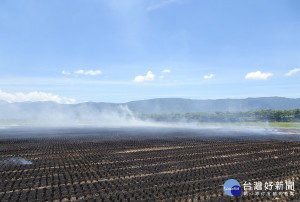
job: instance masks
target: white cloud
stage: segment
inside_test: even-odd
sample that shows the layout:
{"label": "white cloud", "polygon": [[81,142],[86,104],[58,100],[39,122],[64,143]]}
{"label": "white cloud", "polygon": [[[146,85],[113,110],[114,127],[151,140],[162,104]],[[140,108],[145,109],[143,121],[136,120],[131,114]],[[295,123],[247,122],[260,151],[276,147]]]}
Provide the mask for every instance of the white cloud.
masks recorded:
{"label": "white cloud", "polygon": [[154,79],[155,75],[150,71],[149,70],[145,76],[136,76],[133,81],[136,82],[151,81]]}
{"label": "white cloud", "polygon": [[151,11],[159,9],[164,7],[172,3],[174,3],[178,1],[179,0],[165,0],[157,4],[147,7],[147,11]]}
{"label": "white cloud", "polygon": [[75,74],[86,75],[94,76],[102,74],[102,71],[100,70],[79,70],[75,71]]}
{"label": "white cloud", "polygon": [[290,76],[300,71],[300,68],[294,68],[294,69],[285,74],[285,76]]}
{"label": "white cloud", "polygon": [[162,79],[164,78],[164,75],[160,75],[159,78]]}
{"label": "white cloud", "polygon": [[27,93],[18,92],[16,93],[8,93],[1,90],[0,91],[0,100],[3,100],[9,102],[25,102],[29,101],[33,102],[38,101],[51,101],[64,104],[72,104],[76,102],[76,100],[71,98],[63,97],[49,93],[39,92],[36,91]]}
{"label": "white cloud", "polygon": [[62,73],[64,75],[71,75],[71,73],[67,71],[63,70]]}
{"label": "white cloud", "polygon": [[169,69],[165,69],[161,72],[164,73],[170,73],[172,71]]}
{"label": "white cloud", "polygon": [[209,74],[211,75],[206,75],[202,78],[207,79],[212,79],[214,76],[214,74]]}
{"label": "white cloud", "polygon": [[251,72],[247,74],[246,74],[245,78],[247,79],[258,80],[266,80],[274,74],[270,73],[266,73],[259,71],[255,71],[257,72]]}

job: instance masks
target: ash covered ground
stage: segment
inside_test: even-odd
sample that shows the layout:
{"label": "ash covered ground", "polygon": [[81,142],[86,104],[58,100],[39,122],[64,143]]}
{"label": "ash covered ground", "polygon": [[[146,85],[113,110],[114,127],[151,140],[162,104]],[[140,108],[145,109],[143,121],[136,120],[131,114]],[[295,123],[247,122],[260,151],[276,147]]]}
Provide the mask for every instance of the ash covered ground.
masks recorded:
{"label": "ash covered ground", "polygon": [[[212,201],[279,200],[300,201],[299,187],[300,165],[300,139],[299,130],[250,128],[192,128],[144,127],[101,128],[92,127],[50,128],[11,127],[0,129],[0,201],[76,201],[80,200],[127,201],[145,201],[149,200],[166,201],[175,200]],[[223,183],[229,179],[236,179],[242,184],[246,181],[252,183],[256,181],[267,182],[294,181],[294,191],[273,195],[276,187],[270,195],[243,194],[237,197],[228,197],[223,190]]]}

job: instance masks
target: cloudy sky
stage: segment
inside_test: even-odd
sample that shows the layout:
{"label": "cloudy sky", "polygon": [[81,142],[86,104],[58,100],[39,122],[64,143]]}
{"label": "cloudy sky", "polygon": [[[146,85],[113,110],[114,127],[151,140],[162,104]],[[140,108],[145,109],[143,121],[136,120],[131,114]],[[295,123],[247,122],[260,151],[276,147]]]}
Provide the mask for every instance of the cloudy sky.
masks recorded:
{"label": "cloudy sky", "polygon": [[124,102],[135,100],[164,97],[176,97],[198,99],[237,98],[272,96],[300,97],[300,1],[295,0],[185,0],[46,0],[0,0],[0,99],[10,102],[48,100],[64,103],[73,103],[89,101],[104,102]]}

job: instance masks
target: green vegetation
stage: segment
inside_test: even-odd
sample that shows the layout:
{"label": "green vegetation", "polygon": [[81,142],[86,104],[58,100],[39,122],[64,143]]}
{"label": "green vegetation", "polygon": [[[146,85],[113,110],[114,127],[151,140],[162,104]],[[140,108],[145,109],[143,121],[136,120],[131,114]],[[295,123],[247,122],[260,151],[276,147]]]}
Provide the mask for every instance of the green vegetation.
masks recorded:
{"label": "green vegetation", "polygon": [[143,120],[150,120],[162,122],[183,122],[181,121],[190,122],[210,122],[208,123],[215,122],[222,123],[231,122],[229,123],[236,122],[282,122],[281,127],[289,126],[292,124],[289,122],[300,122],[300,109],[296,109],[294,110],[263,110],[240,112],[222,112],[208,113],[204,112],[190,113],[176,113],[154,114],[139,114],[138,116]]}
{"label": "green vegetation", "polygon": [[283,128],[298,128],[300,127],[300,123],[298,122],[270,122],[269,125],[270,127]]}
{"label": "green vegetation", "polygon": [[197,124],[198,126],[207,127],[211,127],[209,126],[216,127],[214,126],[221,127],[230,127],[234,126],[239,127],[263,127],[261,128],[267,127],[278,128],[295,129],[299,129],[300,127],[300,122],[198,122]]}

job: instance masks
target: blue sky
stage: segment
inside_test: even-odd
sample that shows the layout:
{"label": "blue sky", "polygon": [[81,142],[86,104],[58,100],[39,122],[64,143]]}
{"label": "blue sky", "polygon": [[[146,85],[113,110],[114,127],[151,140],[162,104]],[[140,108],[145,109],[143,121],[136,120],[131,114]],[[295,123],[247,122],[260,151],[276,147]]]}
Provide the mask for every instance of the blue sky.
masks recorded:
{"label": "blue sky", "polygon": [[300,1],[296,0],[188,0],[49,0],[42,1],[33,0],[1,0],[0,5],[0,99],[11,101],[26,101],[49,100],[65,103],[90,101],[103,102],[124,102],[144,99],[166,97],[176,97],[198,99],[239,98],[269,96],[300,97]]}

